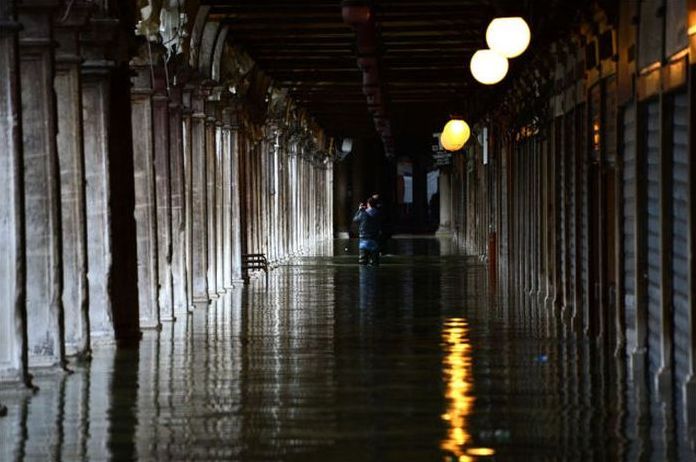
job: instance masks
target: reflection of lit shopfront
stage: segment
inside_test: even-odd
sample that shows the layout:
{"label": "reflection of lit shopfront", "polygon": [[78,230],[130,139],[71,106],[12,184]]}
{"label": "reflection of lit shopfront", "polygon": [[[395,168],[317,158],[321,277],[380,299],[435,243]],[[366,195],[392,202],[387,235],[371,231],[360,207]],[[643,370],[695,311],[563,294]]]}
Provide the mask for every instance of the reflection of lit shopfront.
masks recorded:
{"label": "reflection of lit shopfront", "polygon": [[462,318],[451,318],[445,321],[442,334],[442,342],[445,355],[443,361],[443,378],[445,386],[446,410],[441,417],[446,425],[446,435],[441,444],[441,449],[454,460],[460,462],[473,460],[477,457],[494,455],[494,450],[489,448],[472,447],[472,437],[469,431],[469,419],[472,412],[475,399],[472,394],[473,380],[471,346],[469,338],[469,329],[467,321]]}

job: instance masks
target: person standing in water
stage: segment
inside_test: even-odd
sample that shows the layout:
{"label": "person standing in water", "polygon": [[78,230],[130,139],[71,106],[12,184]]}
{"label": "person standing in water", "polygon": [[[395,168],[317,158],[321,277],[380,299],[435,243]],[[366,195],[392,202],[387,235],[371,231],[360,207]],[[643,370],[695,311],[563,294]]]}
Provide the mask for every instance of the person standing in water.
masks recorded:
{"label": "person standing in water", "polygon": [[370,264],[375,266],[379,264],[379,243],[381,236],[381,218],[379,214],[379,210],[375,207],[377,201],[371,196],[366,203],[361,203],[358,210],[353,218],[353,222],[357,223],[359,228],[359,263],[362,265]]}

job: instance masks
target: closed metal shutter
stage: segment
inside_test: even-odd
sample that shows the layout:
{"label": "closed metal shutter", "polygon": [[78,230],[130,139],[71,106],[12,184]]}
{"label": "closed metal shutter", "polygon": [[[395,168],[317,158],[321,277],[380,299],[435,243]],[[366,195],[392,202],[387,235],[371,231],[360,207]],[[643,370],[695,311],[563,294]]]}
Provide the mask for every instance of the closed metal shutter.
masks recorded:
{"label": "closed metal shutter", "polygon": [[558,251],[560,259],[560,282],[561,286],[556,289],[562,303],[566,301],[567,264],[567,229],[566,210],[567,206],[566,199],[566,165],[565,126],[565,117],[556,117],[555,147],[556,171],[555,170],[556,180],[558,185],[556,189],[558,204],[559,217],[558,222],[559,232],[559,236],[557,240],[559,247]]}
{"label": "closed metal shutter", "polygon": [[629,104],[623,112],[623,131],[622,148],[623,166],[622,189],[623,245],[623,261],[624,265],[623,282],[624,293],[623,295],[626,336],[626,352],[628,356],[635,350],[637,341],[636,322],[636,257],[635,252],[636,238],[635,234],[636,212],[636,112],[634,104]]}
{"label": "closed metal shutter", "polygon": [[650,376],[654,377],[659,369],[661,361],[660,333],[661,317],[661,303],[660,270],[661,265],[660,250],[660,129],[659,106],[658,102],[651,102],[646,106],[645,147],[645,154],[647,185],[647,200],[645,206],[645,215],[647,222],[647,294],[648,316],[648,347]]}
{"label": "closed metal shutter", "polygon": [[677,431],[680,455],[691,455],[685,437],[687,431],[682,411],[684,398],[683,385],[689,372],[688,285],[688,257],[687,252],[688,218],[688,98],[686,93],[675,94],[673,109],[672,160],[672,240],[672,302],[674,346],[674,390]]}
{"label": "closed metal shutter", "polygon": [[[578,218],[579,242],[580,286],[580,299],[583,306],[575,308],[577,313],[585,313],[585,311],[590,304],[589,293],[589,247],[588,240],[589,236],[588,221],[588,155],[586,149],[579,153],[578,166],[579,164],[578,177],[579,184],[578,191]],[[587,318],[582,322],[587,323]]]}
{"label": "closed metal shutter", "polygon": [[575,302],[574,297],[576,286],[576,272],[577,264],[576,241],[576,183],[575,179],[576,173],[576,169],[575,160],[576,156],[575,149],[577,145],[576,138],[577,135],[575,130],[577,111],[573,111],[568,114],[568,120],[566,126],[566,162],[567,204],[568,268],[568,281],[567,288],[568,292],[566,298],[570,306],[573,306]]}

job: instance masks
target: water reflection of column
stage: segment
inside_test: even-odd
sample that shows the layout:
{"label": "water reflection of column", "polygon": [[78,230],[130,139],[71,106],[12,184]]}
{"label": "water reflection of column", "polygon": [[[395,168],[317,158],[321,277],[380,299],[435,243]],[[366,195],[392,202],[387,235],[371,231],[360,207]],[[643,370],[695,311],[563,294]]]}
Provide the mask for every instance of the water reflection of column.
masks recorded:
{"label": "water reflection of column", "polygon": [[89,435],[88,428],[89,368],[81,368],[75,369],[75,373],[66,377],[65,384],[65,389],[61,419],[64,425],[64,439],[61,454],[61,460],[87,460],[87,443]]}
{"label": "water reflection of column", "polygon": [[138,348],[137,373],[137,394],[135,416],[137,420],[136,428],[133,437],[137,457],[142,460],[147,459],[157,459],[160,426],[159,421],[159,396],[161,388],[160,377],[160,351],[163,335],[158,331],[145,332]]}
{"label": "water reflection of column", "polygon": [[229,316],[226,325],[228,331],[227,342],[229,351],[226,355],[230,363],[230,369],[228,373],[231,378],[228,382],[229,386],[230,404],[232,408],[230,413],[234,418],[234,422],[227,431],[226,437],[234,451],[231,455],[233,460],[241,460],[240,453],[242,446],[242,439],[241,435],[242,427],[239,416],[240,401],[245,397],[242,391],[244,377],[242,368],[246,342],[242,337],[244,333],[243,328],[243,317],[244,313],[242,302],[243,288],[234,288],[228,295],[229,301]]}
{"label": "water reflection of column", "polygon": [[0,460],[5,461],[21,461],[21,455],[27,454],[27,441],[29,437],[27,425],[27,419],[29,406],[30,396],[26,395],[6,403],[7,415],[0,419],[0,435],[2,435],[0,442]]}
{"label": "water reflection of column", "polygon": [[66,374],[46,376],[35,380],[42,392],[31,397],[28,403],[28,410],[25,428],[30,429],[31,433],[28,437],[26,451],[24,455],[28,460],[60,460],[65,435],[63,415],[64,407]]}
{"label": "water reflection of column", "polygon": [[173,457],[172,448],[177,442],[176,438],[177,426],[170,426],[165,424],[164,419],[159,419],[160,415],[173,415],[179,403],[174,404],[178,396],[175,389],[175,376],[181,372],[174,369],[175,359],[178,355],[176,348],[176,326],[181,323],[179,318],[176,323],[168,323],[164,325],[159,336],[157,362],[152,366],[158,370],[157,394],[153,400],[154,406],[152,412],[156,419],[155,425],[159,428],[154,445],[157,447],[157,458],[171,461]]}
{"label": "water reflection of column", "polygon": [[[139,455],[136,451],[136,439],[140,439],[141,445],[146,444],[147,432],[140,433],[138,427],[140,410],[139,393],[139,380],[142,371],[137,344],[115,348],[107,347],[99,350],[99,354],[92,363],[92,372],[90,382],[90,420],[91,424],[89,448],[90,460],[136,460]],[[107,373],[97,368],[97,364],[112,364],[112,373]],[[157,337],[157,331],[146,331],[144,338]],[[108,399],[104,399],[104,390],[108,390]],[[152,364],[145,365],[152,371]],[[147,458],[140,454],[140,458]]]}

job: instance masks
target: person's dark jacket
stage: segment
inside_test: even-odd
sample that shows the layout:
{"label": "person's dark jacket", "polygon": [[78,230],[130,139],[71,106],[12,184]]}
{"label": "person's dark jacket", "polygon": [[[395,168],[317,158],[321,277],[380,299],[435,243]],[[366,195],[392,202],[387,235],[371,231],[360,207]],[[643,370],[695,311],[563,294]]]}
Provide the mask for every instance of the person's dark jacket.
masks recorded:
{"label": "person's dark jacket", "polygon": [[381,221],[378,210],[374,208],[369,209],[362,209],[358,210],[353,219],[353,222],[358,223],[359,229],[359,238],[362,239],[378,240],[381,235]]}

